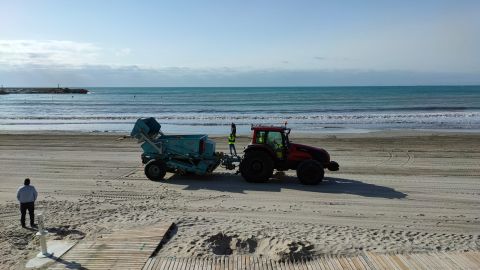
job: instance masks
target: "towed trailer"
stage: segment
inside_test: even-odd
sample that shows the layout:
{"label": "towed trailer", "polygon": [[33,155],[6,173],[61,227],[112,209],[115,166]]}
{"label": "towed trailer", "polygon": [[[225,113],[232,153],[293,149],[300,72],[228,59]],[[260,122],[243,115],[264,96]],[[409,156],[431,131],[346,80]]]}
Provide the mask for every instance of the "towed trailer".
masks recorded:
{"label": "towed trailer", "polygon": [[284,171],[291,169],[297,171],[297,176],[301,183],[311,185],[318,184],[323,180],[325,168],[336,172],[339,168],[338,163],[330,160],[330,154],[324,149],[294,143],[289,140],[290,129],[285,126],[252,126],[252,142],[245,148],[243,157],[228,155],[224,153],[215,151],[216,145],[206,134],[196,135],[166,135],[161,132],[161,125],[153,117],[138,119],[130,135],[137,139],[143,150],[141,157],[142,162],[145,166],[144,170],[148,179],[155,181],[163,180],[167,172],[176,173],[190,173],[203,175],[211,173],[220,166],[230,170],[238,169],[245,181],[254,182],[266,182],[273,174],[273,170]]}
{"label": "towed trailer", "polygon": [[204,175],[213,172],[217,167],[221,165],[230,170],[234,170],[240,162],[240,157],[236,156],[230,156],[220,152],[215,152],[216,145],[214,141],[210,140],[207,135],[166,135],[161,132],[161,125],[153,118],[143,118],[138,119],[130,135],[136,138],[141,145],[143,152],[141,156],[142,162],[145,166],[145,173],[148,178],[155,181],[162,180],[167,172],[178,173],[191,173],[200,175]]}

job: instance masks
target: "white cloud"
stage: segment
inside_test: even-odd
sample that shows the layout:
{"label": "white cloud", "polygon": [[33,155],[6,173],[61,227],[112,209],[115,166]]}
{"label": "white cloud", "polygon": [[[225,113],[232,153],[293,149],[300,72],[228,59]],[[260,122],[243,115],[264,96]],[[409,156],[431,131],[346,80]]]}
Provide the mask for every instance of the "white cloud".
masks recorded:
{"label": "white cloud", "polygon": [[[428,52],[430,42],[425,41],[423,47],[419,45],[421,39],[412,44],[394,39],[395,35],[382,32],[391,42],[376,49],[374,42],[378,43],[382,40],[359,39],[355,42],[346,42],[337,46],[338,51],[320,51],[318,56],[304,56],[305,61],[300,61],[301,57],[276,60],[277,66],[273,68],[246,64],[241,66],[221,65],[210,63],[201,67],[194,67],[186,65],[169,67],[143,64],[131,64],[132,59],[138,58],[138,52],[125,47],[111,48],[102,48],[92,43],[55,40],[0,40],[0,82],[5,85],[14,86],[48,86],[58,84],[76,86],[110,86],[115,85],[134,86],[268,86],[275,85],[286,86],[333,85],[399,85],[432,84],[479,84],[478,56],[473,59],[466,59],[467,56],[475,56],[479,53],[471,53],[470,42],[466,42],[466,53],[447,54],[448,49],[443,49],[443,58],[423,55],[424,59],[417,54],[418,61],[409,61],[405,55],[415,55],[415,48],[422,47],[421,52]],[[459,65],[458,73],[444,67],[433,71],[427,66],[420,68],[411,68],[413,63],[420,67],[423,62],[440,66],[444,62]],[[445,45],[434,47],[451,46],[448,42],[439,42]],[[353,43],[357,50],[355,54],[351,49]],[[463,68],[465,63],[471,64],[471,68]],[[157,61],[165,64],[169,61]],[[430,57],[437,61],[429,61]]]}
{"label": "white cloud", "polygon": [[0,40],[0,65],[15,66],[31,65],[38,66],[76,66],[88,64],[96,64],[101,49],[93,44],[89,43],[60,40]]}

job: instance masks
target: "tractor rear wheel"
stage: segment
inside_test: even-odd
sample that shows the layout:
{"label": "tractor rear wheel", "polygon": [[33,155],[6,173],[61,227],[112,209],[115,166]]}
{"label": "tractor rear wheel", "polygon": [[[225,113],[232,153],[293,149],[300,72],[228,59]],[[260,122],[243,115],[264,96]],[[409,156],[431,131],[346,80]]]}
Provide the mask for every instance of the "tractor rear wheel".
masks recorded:
{"label": "tractor rear wheel", "polygon": [[319,183],[323,180],[324,176],[324,169],[322,165],[322,164],[315,160],[306,160],[299,164],[297,168],[297,176],[301,183],[307,185],[315,185]]}
{"label": "tractor rear wheel", "polygon": [[152,180],[153,181],[159,181],[163,179],[166,174],[167,170],[166,165],[163,161],[155,160],[150,160],[145,166],[144,172],[148,179]]}
{"label": "tractor rear wheel", "polygon": [[252,151],[247,153],[241,162],[240,167],[240,171],[242,176],[246,181],[251,182],[267,182],[273,173],[274,165],[272,158],[265,152],[261,151]]}

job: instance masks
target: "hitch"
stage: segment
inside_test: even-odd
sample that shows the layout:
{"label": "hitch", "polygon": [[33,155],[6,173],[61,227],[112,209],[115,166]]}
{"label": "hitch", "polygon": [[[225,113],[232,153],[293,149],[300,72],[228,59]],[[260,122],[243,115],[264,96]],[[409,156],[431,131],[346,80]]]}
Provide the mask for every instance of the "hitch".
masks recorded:
{"label": "hitch", "polygon": [[[241,162],[242,158],[239,156],[227,155],[223,153],[222,152],[220,158],[221,162],[221,166],[227,169],[228,170],[234,170],[238,167]],[[237,174],[240,172],[238,171],[235,173]]]}

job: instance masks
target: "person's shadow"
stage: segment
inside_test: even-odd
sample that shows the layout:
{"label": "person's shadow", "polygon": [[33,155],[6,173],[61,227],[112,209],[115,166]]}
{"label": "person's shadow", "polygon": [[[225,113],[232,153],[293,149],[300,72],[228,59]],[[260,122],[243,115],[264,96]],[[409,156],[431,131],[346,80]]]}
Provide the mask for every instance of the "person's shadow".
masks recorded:
{"label": "person's shadow", "polygon": [[213,173],[215,174],[204,176],[200,176],[192,174],[184,175],[174,175],[162,182],[174,185],[185,185],[184,190],[212,190],[236,193],[244,193],[249,190],[254,191],[279,192],[283,189],[289,189],[309,192],[328,193],[349,194],[367,197],[373,197],[393,199],[401,199],[407,197],[407,194],[396,190],[390,187],[366,183],[358,180],[330,177],[326,177],[319,185],[304,185],[300,183],[296,177],[281,175],[272,177],[267,183],[251,183],[247,182],[240,176],[227,173]]}

